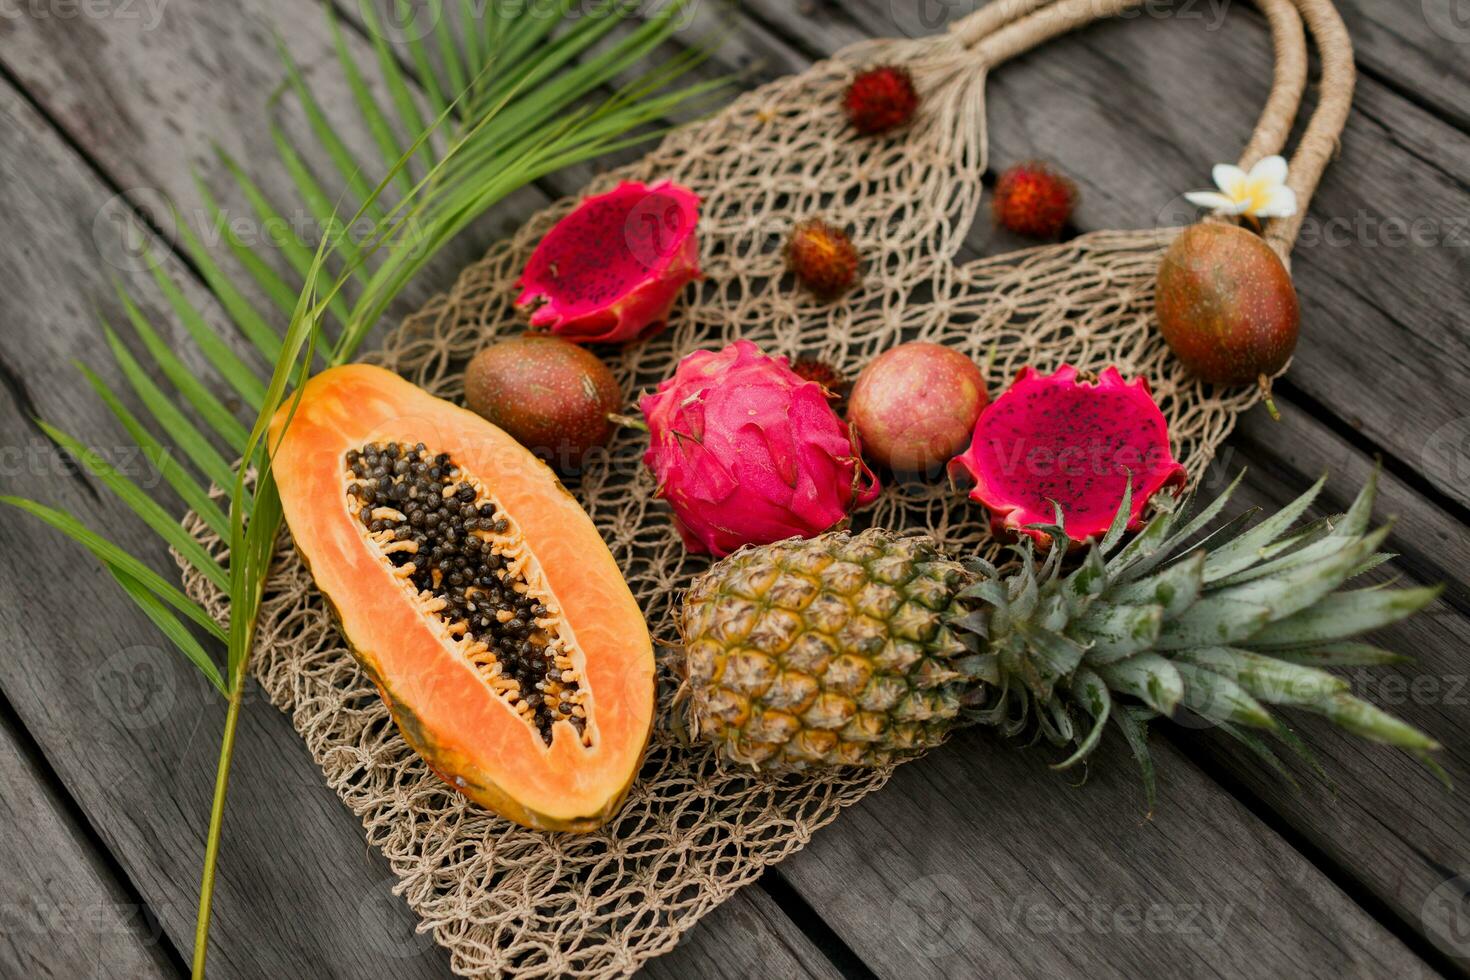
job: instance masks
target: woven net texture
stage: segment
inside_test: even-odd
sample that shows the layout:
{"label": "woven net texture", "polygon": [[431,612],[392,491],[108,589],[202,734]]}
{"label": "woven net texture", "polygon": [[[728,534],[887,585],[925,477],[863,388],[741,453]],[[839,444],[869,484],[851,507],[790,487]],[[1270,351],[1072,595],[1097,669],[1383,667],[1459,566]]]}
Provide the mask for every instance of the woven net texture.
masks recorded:
{"label": "woven net texture", "polygon": [[[903,340],[925,339],[955,347],[987,365],[992,393],[1024,366],[1119,367],[1126,376],[1146,375],[1170,424],[1177,454],[1197,479],[1254,392],[1212,394],[1189,380],[1167,353],[1152,319],[1152,281],[1173,229],[1090,234],[1059,244],[956,266],[954,259],[979,210],[986,159],[983,95],[986,70],[963,45],[946,38],[866,43],[739,98],[718,116],[673,133],[651,156],[594,181],[593,193],[627,179],[674,179],[699,193],[703,282],[687,291],[665,332],[607,356],[629,398],[658,384],[689,351],[748,337],[773,354],[822,357],[851,377],[873,355]],[[659,722],[640,776],[619,816],[598,833],[575,835],[529,831],[467,802],[434,776],[400,738],[374,688],[350,655],[289,541],[284,539],[261,617],[254,670],[273,703],[289,713],[331,786],[364,823],[368,841],[388,856],[401,894],[465,976],[600,977],[624,975],[672,946],[703,916],[889,777],[889,769],[771,777],[722,766],[706,748],[683,746],[670,730],[668,677]],[[513,286],[539,238],[576,203],[565,199],[540,214],[399,327],[373,359],[445,398],[459,399],[463,365],[481,346],[524,329]],[[686,554],[640,460],[644,437],[627,429],[570,484],[616,555],[657,639],[670,640],[671,605],[708,560]],[[866,261],[862,285],[839,302],[823,302],[793,287],[780,247],[794,222],[814,214],[848,226]],[[926,530],[957,554],[991,547],[982,513],[940,481],[893,484],[855,523]],[[925,100],[920,118],[899,137],[856,137],[836,109],[855,69],[882,60],[910,65]],[[186,569],[187,590],[223,620],[228,600]],[[190,527],[215,550],[221,545],[193,518]]]}

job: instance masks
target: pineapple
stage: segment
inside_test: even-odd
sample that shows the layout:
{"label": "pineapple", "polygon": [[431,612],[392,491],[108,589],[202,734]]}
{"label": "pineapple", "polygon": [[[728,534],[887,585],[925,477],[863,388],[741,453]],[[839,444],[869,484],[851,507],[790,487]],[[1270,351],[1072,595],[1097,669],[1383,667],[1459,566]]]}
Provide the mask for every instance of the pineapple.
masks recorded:
{"label": "pineapple", "polygon": [[[1271,518],[1249,527],[1250,514],[1205,534],[1240,480],[1190,520],[1182,506],[1166,508],[1125,542],[1129,494],[1102,540],[1081,548],[1053,547],[1038,557],[1028,536],[1012,548],[1016,560],[1001,569],[978,557],[959,562],[942,554],[931,539],[876,529],[744,549],[717,564],[691,586],[680,611],[687,729],[712,742],[723,758],[762,769],[888,764],[938,744],[958,725],[986,723],[1008,736],[1038,735],[1069,752],[1058,768],[1076,764],[1093,752],[1108,721],[1120,729],[1140,762],[1152,803],[1152,769],[1145,741],[1148,722],[1184,708],[1215,724],[1281,769],[1262,732],[1306,751],[1271,709],[1297,708],[1323,715],[1350,732],[1413,752],[1433,768],[1433,739],[1349,693],[1347,681],[1320,668],[1393,662],[1395,655],[1349,638],[1408,616],[1434,600],[1441,588],[1339,590],[1341,585],[1387,558],[1378,551],[1389,529],[1369,530],[1376,473],[1345,514],[1291,530],[1321,489],[1322,481]],[[1066,541],[1061,515],[1041,529],[1055,541]]]}

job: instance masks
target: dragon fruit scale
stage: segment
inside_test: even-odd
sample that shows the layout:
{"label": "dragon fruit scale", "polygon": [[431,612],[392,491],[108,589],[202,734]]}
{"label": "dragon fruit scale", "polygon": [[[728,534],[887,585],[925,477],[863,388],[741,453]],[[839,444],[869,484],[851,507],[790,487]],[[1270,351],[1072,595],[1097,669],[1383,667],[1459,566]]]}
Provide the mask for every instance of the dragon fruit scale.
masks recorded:
{"label": "dragon fruit scale", "polygon": [[1067,537],[1079,545],[1109,529],[1131,485],[1128,529],[1141,528],[1143,510],[1154,495],[1164,488],[1183,488],[1188,473],[1171,453],[1167,424],[1143,377],[1127,383],[1115,367],[1105,368],[1093,383],[1082,379],[1071,365],[1046,376],[1029,366],[1021,370],[1013,384],[979,415],[969,449],[950,463],[951,478],[973,480],[970,498],[987,508],[996,534],[1024,533],[1047,545],[1051,535],[1027,525],[1054,525],[1059,504]]}
{"label": "dragon fruit scale", "polygon": [[702,350],[687,355],[659,388],[639,401],[650,432],[650,444],[643,460],[657,481],[657,494],[671,504],[677,528],[689,551],[722,557],[744,546],[818,535],[842,523],[853,509],[871,502],[880,490],[877,479],[862,461],[856,434],[837,417],[821,384],[799,377],[784,359],[766,355],[751,341],[739,340],[720,351]]}
{"label": "dragon fruit scale", "polygon": [[689,189],[665,180],[650,186],[628,180],[606,194],[589,197],[554,226],[539,242],[517,284],[523,290],[514,302],[518,308],[531,310],[530,324],[579,343],[625,343],[642,338],[666,323],[672,306],[686,284],[700,277],[697,229],[699,198]]}

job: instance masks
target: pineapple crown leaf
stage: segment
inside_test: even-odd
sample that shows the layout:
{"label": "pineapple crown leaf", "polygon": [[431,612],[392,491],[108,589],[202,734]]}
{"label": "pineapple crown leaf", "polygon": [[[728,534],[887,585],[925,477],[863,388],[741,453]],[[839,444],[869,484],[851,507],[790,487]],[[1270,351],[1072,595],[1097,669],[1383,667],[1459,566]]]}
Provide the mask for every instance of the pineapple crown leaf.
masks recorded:
{"label": "pineapple crown leaf", "polygon": [[1112,698],[1107,684],[1091,669],[1084,667],[1077,671],[1072,680],[1072,695],[1075,703],[1090,716],[1092,723],[1085,737],[1078,741],[1072,755],[1058,763],[1053,764],[1051,768],[1060,771],[1068,769],[1087,758],[1099,743],[1112,709]]}
{"label": "pineapple crown leaf", "polygon": [[1173,717],[1181,707],[1225,731],[1278,771],[1281,763],[1262,738],[1272,735],[1320,772],[1302,743],[1272,712],[1291,707],[1315,713],[1360,736],[1406,749],[1423,759],[1438,746],[1429,736],[1349,693],[1347,682],[1321,668],[1401,662],[1402,657],[1349,639],[1406,617],[1436,599],[1442,587],[1391,588],[1382,584],[1343,592],[1344,583],[1388,559],[1380,550],[1393,525],[1368,530],[1377,488],[1376,469],[1346,512],[1298,525],[1323,488],[1325,477],[1272,516],[1256,523],[1254,510],[1211,529],[1241,477],[1191,519],[1184,505],[1161,512],[1124,543],[1132,492],[1126,491],[1110,530],[1068,571],[1063,570],[1070,546],[1062,516],[1036,528],[1053,537],[1039,569],[1030,538],[1012,548],[1019,561],[1001,570],[978,558],[963,563],[977,578],[960,591],[952,625],[996,655],[968,666],[965,677],[996,678],[999,693],[964,712],[968,719],[997,725],[1012,736],[1026,731],[1073,750],[1055,768],[1071,768],[1093,753],[1109,720],[1133,742],[1154,716]]}

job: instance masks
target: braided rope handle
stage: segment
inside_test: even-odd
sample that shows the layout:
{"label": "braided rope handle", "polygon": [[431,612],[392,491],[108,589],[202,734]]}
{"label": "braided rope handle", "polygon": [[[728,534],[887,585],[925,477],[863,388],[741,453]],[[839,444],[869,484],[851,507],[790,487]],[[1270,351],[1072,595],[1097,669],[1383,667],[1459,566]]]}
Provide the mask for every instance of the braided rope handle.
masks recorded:
{"label": "braided rope handle", "polygon": [[[1300,109],[1307,82],[1309,32],[1320,56],[1321,76],[1318,101],[1291,159],[1287,184],[1297,195],[1298,209],[1294,216],[1272,220],[1264,238],[1285,258],[1295,243],[1310,202],[1334,153],[1349,115],[1356,78],[1352,44],[1344,24],[1331,0],[1254,0],[1267,18],[1275,54],[1273,83],[1263,113],[1241,155],[1240,166],[1246,170],[1266,156],[1282,152]],[[1119,15],[1138,5],[1141,0],[995,0],[951,26],[951,37],[979,55],[982,63],[991,68],[1046,41],[1106,17]]]}

